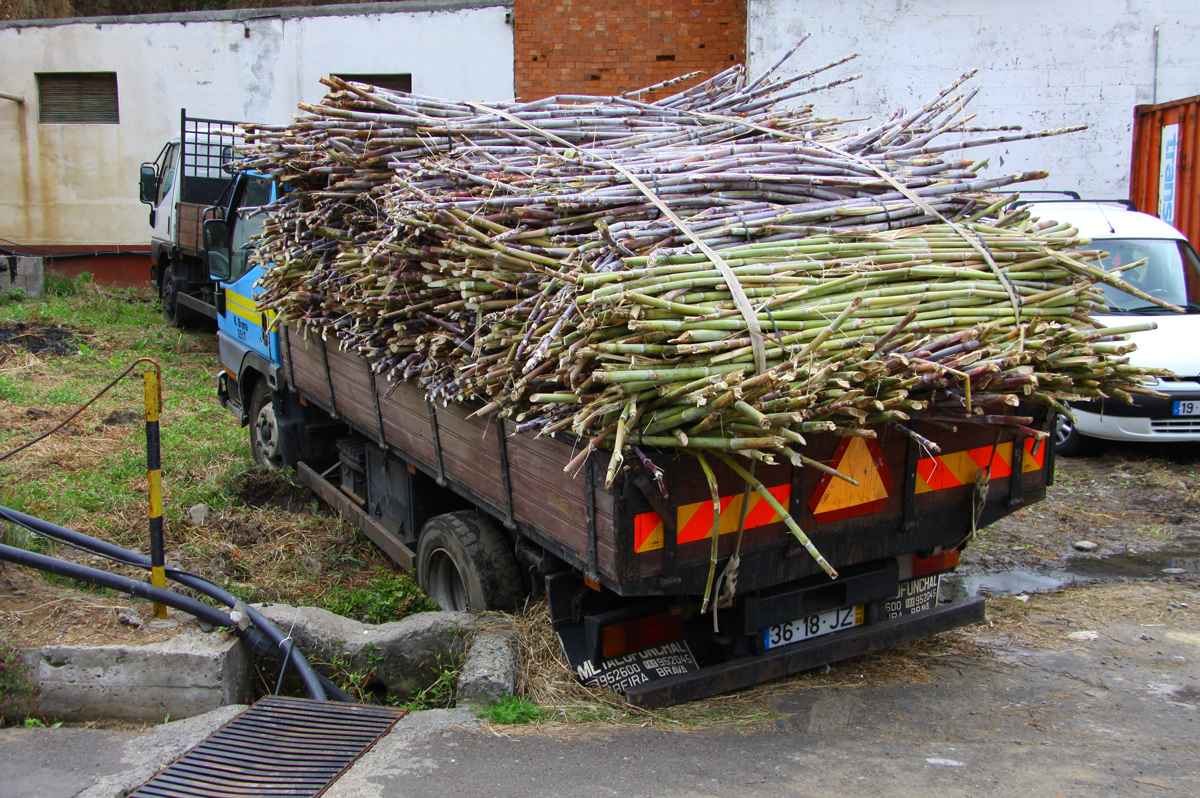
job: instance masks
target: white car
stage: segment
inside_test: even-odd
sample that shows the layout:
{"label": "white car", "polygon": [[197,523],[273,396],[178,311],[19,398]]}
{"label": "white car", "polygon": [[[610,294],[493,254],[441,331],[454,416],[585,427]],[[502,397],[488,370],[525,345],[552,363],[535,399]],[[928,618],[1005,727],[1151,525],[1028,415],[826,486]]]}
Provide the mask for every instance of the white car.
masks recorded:
{"label": "white car", "polygon": [[1147,294],[1185,309],[1180,314],[1110,287],[1103,288],[1109,308],[1093,316],[1106,326],[1123,326],[1140,320],[1154,320],[1159,328],[1130,335],[1137,348],[1129,361],[1135,366],[1172,370],[1174,377],[1153,379],[1153,387],[1170,398],[1137,397],[1134,406],[1114,398],[1070,403],[1076,415],[1075,422],[1060,414],[1056,426],[1056,451],[1065,456],[1081,455],[1094,448],[1098,440],[1149,442],[1200,442],[1200,259],[1184,235],[1170,225],[1150,215],[1132,211],[1114,203],[1079,201],[1056,201],[1031,204],[1033,216],[1070,223],[1093,242],[1090,248],[1110,253],[1101,261],[1107,270],[1148,258],[1147,264],[1123,273],[1124,279]]}

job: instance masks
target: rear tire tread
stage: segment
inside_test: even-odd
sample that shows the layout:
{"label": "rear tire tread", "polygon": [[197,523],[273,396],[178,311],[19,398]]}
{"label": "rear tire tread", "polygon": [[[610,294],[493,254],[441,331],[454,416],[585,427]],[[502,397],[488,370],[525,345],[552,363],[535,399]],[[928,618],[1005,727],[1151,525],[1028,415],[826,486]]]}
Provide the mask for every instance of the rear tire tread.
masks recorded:
{"label": "rear tire tread", "polygon": [[431,590],[429,568],[429,562],[435,551],[444,550],[456,564],[466,585],[471,611],[495,610],[514,611],[526,597],[519,567],[508,541],[490,518],[475,510],[463,510],[436,516],[425,523],[418,546],[418,583],[428,594]]}

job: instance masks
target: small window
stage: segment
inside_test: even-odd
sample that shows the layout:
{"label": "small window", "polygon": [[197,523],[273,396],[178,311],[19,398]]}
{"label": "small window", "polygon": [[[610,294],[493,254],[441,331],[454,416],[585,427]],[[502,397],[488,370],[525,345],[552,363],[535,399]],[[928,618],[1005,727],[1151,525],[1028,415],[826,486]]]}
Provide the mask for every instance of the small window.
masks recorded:
{"label": "small window", "polygon": [[408,73],[384,74],[359,74],[339,73],[334,76],[347,81],[371,84],[393,91],[411,93],[412,89],[412,75]]}
{"label": "small window", "polygon": [[39,107],[39,123],[46,124],[81,123],[88,124],[119,124],[117,80],[116,73],[104,73],[41,73],[36,75],[38,85]]}

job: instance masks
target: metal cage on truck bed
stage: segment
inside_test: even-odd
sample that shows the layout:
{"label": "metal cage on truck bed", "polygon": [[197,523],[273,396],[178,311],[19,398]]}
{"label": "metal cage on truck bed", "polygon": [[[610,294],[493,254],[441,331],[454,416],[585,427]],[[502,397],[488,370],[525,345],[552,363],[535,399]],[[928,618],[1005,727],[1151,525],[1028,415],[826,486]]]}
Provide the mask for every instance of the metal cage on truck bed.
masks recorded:
{"label": "metal cage on truck bed", "polygon": [[[542,564],[553,622],[581,679],[601,673],[608,654],[641,640],[639,629],[652,622],[690,643],[687,657],[701,672],[665,670],[653,683],[620,684],[631,700],[646,704],[671,703],[725,690],[919,637],[983,617],[981,601],[936,608],[936,592],[919,600],[921,616],[896,603],[904,583],[952,568],[971,533],[1027,503],[1041,500],[1053,475],[1053,447],[1047,442],[986,426],[915,423],[920,435],[941,449],[929,450],[898,427],[878,426],[876,439],[810,433],[805,454],[857,478],[857,487],[813,468],[758,463],[754,474],[840,573],[833,583],[788,529],[776,509],[719,460],[712,458],[721,504],[718,562],[727,563],[737,547],[736,602],[719,613],[724,632],[707,634],[713,622],[698,612],[710,568],[713,507],[709,485],[694,457],[677,451],[646,450],[663,474],[662,487],[640,463],[631,464],[609,490],[603,484],[609,453],[597,450],[575,474],[563,470],[581,450],[579,441],[511,434],[512,425],[501,419],[470,418],[471,406],[430,404],[416,385],[379,380],[361,356],[340,351],[335,343],[286,325],[280,332],[281,375],[308,405],[322,408],[387,456],[432,480],[504,524],[515,548],[531,543],[561,563],[557,569]],[[410,566],[421,519],[383,511],[378,502],[345,487],[333,489],[309,468],[305,479],[351,514],[403,564]],[[833,636],[801,635],[806,642],[775,648],[770,635],[793,620],[849,608],[858,612]],[[1045,431],[1051,422],[1045,413],[1025,409]],[[607,629],[620,626],[623,642],[611,647]],[[738,542],[744,500],[745,527]]]}

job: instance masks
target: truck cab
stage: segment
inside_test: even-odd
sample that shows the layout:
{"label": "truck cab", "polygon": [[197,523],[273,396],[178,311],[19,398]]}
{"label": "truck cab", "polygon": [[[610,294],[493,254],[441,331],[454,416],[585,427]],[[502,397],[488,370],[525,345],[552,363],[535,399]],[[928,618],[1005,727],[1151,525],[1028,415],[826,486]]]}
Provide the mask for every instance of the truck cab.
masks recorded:
{"label": "truck cab", "polygon": [[181,113],[180,133],[165,144],[154,161],[142,164],[139,177],[139,200],[150,207],[149,222],[151,229],[151,281],[158,289],[166,321],[173,326],[190,326],[216,318],[214,285],[204,265],[202,223],[228,205],[233,176],[229,168],[234,158],[233,145],[236,122],[189,117],[185,108]]}

